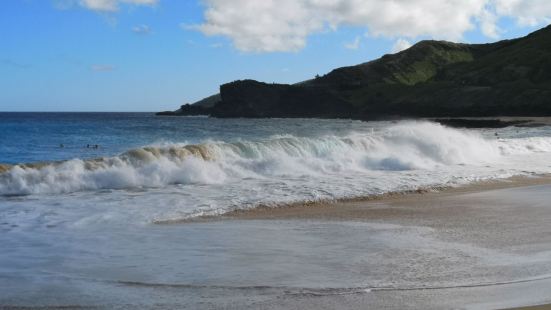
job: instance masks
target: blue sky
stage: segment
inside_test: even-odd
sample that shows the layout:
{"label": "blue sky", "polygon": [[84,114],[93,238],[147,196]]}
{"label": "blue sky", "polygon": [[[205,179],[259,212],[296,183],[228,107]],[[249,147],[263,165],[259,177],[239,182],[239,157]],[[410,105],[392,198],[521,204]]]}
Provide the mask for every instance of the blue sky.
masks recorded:
{"label": "blue sky", "polygon": [[[292,83],[311,78],[337,67],[361,63],[405,47],[422,39],[436,38],[467,42],[488,42],[524,35],[548,23],[551,10],[550,1],[528,0],[448,0],[437,6],[427,0],[390,1],[376,0],[264,0],[12,0],[3,2],[0,15],[0,111],[148,111],[171,110],[186,102],[192,102],[217,92],[220,84],[239,79],[250,78],[268,82]],[[415,9],[410,6],[417,1]]]}

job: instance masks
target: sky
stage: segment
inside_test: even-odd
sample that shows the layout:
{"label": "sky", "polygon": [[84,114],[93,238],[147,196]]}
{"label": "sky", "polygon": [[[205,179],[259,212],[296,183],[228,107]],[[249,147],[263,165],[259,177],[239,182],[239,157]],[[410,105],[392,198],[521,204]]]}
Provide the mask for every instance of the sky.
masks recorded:
{"label": "sky", "polygon": [[358,64],[406,49],[420,40],[432,39],[471,43],[484,43],[523,36],[551,22],[551,0],[236,0],[4,0],[0,9],[0,111],[151,111],[174,110],[183,104],[193,102],[218,92],[219,85],[239,79],[254,79],[266,82],[293,83],[308,79],[338,67]]}

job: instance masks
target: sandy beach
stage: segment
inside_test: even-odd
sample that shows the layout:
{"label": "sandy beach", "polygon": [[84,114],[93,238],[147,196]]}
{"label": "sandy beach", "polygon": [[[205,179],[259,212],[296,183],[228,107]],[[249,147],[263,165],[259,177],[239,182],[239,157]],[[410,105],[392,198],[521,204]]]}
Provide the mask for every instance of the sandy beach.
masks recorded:
{"label": "sandy beach", "polygon": [[[250,210],[239,210],[228,213],[222,216],[198,218],[192,221],[239,219],[243,220],[296,219],[358,220],[394,220],[406,219],[410,216],[417,216],[433,221],[431,215],[435,215],[435,211],[446,217],[450,217],[455,214],[445,212],[463,212],[478,203],[472,200],[463,200],[471,195],[484,193],[491,195],[496,191],[523,188],[542,185],[551,185],[551,175],[529,177],[515,177],[507,179],[476,182],[468,185],[437,189],[432,189],[392,193],[382,195],[331,202],[317,202],[309,204],[296,204],[274,208],[268,207],[260,207]],[[443,208],[443,203],[448,203],[448,208]]]}
{"label": "sandy beach", "polygon": [[[551,219],[551,183],[549,177],[533,177],[483,183],[433,192],[398,194],[367,200],[357,200],[276,208],[261,208],[188,222],[152,225],[139,231],[126,231],[119,236],[98,239],[92,256],[71,256],[71,252],[57,252],[55,260],[41,260],[40,264],[18,263],[26,271],[23,277],[16,272],[2,274],[0,303],[2,310],[17,307],[31,308],[156,309],[401,309],[500,309],[551,303],[551,229],[548,224]],[[2,265],[14,265],[17,257],[22,257],[18,245],[13,245],[13,255],[2,258]],[[73,236],[69,243],[80,243],[79,238]]]}
{"label": "sandy beach", "polygon": [[[550,218],[551,180],[549,176],[534,178],[514,178],[504,181],[483,182],[462,187],[445,189],[437,192],[400,193],[365,199],[307,205],[296,205],[278,208],[258,208],[253,210],[233,212],[221,218],[228,220],[261,220],[272,221],[285,220],[361,222],[393,224],[405,227],[428,227],[437,239],[459,247],[466,245],[477,247],[483,255],[492,255],[488,250],[510,255],[517,255],[519,260],[529,261],[531,257],[539,257],[538,263],[550,257],[551,234],[547,224]],[[520,309],[549,309],[550,305],[541,305],[551,300],[549,274],[538,273],[548,271],[550,267],[544,267],[541,272],[513,273],[506,281],[475,282],[448,286],[430,286],[391,288],[399,296],[403,294],[407,296],[407,306],[414,308],[438,308],[495,309],[531,305]],[[339,297],[347,301],[340,307],[353,309],[367,306],[400,308],[399,302],[379,303],[378,293],[385,295],[386,288],[368,288],[373,296]],[[513,263],[497,272],[508,274]],[[527,264],[523,267],[525,272],[536,265]],[[394,297],[383,296],[381,300],[394,301]],[[541,291],[546,293],[533,295],[534,291]]]}
{"label": "sandy beach", "polygon": [[0,310],[55,309],[237,310],[474,309],[551,310],[551,2],[520,0],[439,1],[329,0],[320,1],[198,0],[30,0],[6,2],[1,11],[0,94]]}

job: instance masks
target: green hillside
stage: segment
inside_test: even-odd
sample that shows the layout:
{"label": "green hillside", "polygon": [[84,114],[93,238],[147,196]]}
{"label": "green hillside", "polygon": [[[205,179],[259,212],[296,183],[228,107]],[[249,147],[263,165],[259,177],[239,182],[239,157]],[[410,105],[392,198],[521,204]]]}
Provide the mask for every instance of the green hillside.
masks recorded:
{"label": "green hillside", "polygon": [[183,106],[178,115],[191,111],[195,114],[207,114],[217,117],[344,117],[363,119],[403,116],[421,116],[425,117],[440,116],[551,116],[551,25],[520,39],[502,41],[497,43],[469,45],[440,41],[423,41],[404,51],[362,64],[336,69],[323,76],[294,85],[270,84],[249,80],[237,81],[220,86],[220,95],[214,95],[207,106],[203,104]]}

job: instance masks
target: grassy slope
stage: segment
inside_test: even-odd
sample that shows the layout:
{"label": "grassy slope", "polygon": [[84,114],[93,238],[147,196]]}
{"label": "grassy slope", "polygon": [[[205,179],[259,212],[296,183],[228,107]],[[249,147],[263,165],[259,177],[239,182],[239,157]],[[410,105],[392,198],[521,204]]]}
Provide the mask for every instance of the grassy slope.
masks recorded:
{"label": "grassy slope", "polygon": [[524,38],[483,45],[469,45],[430,41],[424,41],[407,50],[395,55],[388,55],[376,61],[343,69],[352,72],[360,70],[365,73],[364,80],[369,81],[367,86],[342,91],[338,94],[368,114],[370,113],[436,115],[456,114],[473,115],[495,115],[500,108],[507,114],[521,114],[524,110],[527,115],[540,114],[544,112],[551,113],[551,102],[546,98],[551,98],[551,28],[547,27]]}

